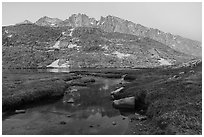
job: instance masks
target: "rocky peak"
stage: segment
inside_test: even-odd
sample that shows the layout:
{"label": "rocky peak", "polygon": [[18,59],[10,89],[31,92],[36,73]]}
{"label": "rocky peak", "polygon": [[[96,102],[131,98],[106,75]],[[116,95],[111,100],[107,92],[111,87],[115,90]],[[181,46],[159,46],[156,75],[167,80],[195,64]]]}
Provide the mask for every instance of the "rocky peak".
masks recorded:
{"label": "rocky peak", "polygon": [[54,27],[58,26],[59,23],[63,21],[57,18],[52,18],[45,16],[41,18],[37,21],[36,22],[35,24],[42,26],[47,26]]}
{"label": "rocky peak", "polygon": [[181,36],[170,34],[172,33],[166,33],[161,31],[157,29],[150,28],[143,26],[140,24],[136,24],[130,21],[125,20],[114,16],[110,16],[110,15],[106,17],[101,17],[101,18],[98,24],[98,27],[108,32],[116,32],[130,34],[138,36],[147,37],[162,43],[174,49],[183,53],[195,56],[200,57],[202,56],[201,43],[197,41],[196,41],[181,37]]}
{"label": "rocky peak", "polygon": [[105,17],[101,17],[101,18],[98,25],[104,30],[108,32],[117,32],[130,34],[128,26],[129,21],[121,19],[121,18],[114,16],[107,15],[109,16]]}
{"label": "rocky peak", "polygon": [[47,16],[43,16],[42,19],[49,19],[51,18]]}
{"label": "rocky peak", "polygon": [[79,27],[87,27],[96,26],[97,22],[94,18],[90,18],[85,14],[77,13],[79,14],[74,14],[69,17],[69,18],[64,21],[64,25],[66,26]]}
{"label": "rocky peak", "polygon": [[109,15],[105,17],[101,17],[99,21],[96,20],[96,19],[88,17],[86,14],[77,13],[79,14],[74,14],[64,21],[54,18],[50,18],[46,16],[40,19],[35,23],[38,25],[45,26],[49,26],[53,27],[58,26],[62,26],[83,27],[97,27],[107,32],[116,32],[135,35],[141,37],[147,37],[164,44],[177,51],[187,54],[199,57],[203,56],[202,55],[201,44],[200,42],[181,37],[181,36],[170,34],[172,33],[167,33],[160,31],[161,30],[146,27],[140,24],[137,24],[127,20],[122,19],[118,17]]}

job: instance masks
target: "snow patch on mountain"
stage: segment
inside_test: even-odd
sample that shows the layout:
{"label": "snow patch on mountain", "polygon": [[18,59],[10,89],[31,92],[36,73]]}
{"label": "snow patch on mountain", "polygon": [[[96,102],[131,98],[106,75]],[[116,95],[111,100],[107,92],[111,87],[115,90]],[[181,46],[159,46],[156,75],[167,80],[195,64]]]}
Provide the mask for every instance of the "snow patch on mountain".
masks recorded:
{"label": "snow patch on mountain", "polygon": [[44,52],[53,52],[54,50],[55,49],[51,49],[46,51]]}
{"label": "snow patch on mountain", "polygon": [[127,54],[121,53],[117,51],[115,51],[111,54],[114,54],[119,58],[129,57],[131,54]]}
{"label": "snow patch on mountain", "polygon": [[57,41],[53,47],[53,48],[60,49],[59,45],[60,43],[60,41]]}
{"label": "snow patch on mountain", "polygon": [[108,50],[108,46],[106,45],[105,45],[101,48],[107,50]]}
{"label": "snow patch on mountain", "polygon": [[101,23],[98,21],[97,24],[98,25]]}
{"label": "snow patch on mountain", "polygon": [[110,56],[110,54],[104,53],[104,55],[109,56]]}
{"label": "snow patch on mountain", "polygon": [[161,58],[158,60],[160,63],[160,65],[172,65],[169,61],[163,58]]}
{"label": "snow patch on mountain", "polygon": [[12,36],[12,34],[8,35],[7,37],[11,38]]}
{"label": "snow patch on mountain", "polygon": [[70,66],[68,63],[70,62],[68,61],[64,62],[66,63],[61,64],[59,63],[60,59],[57,60],[53,62],[49,65],[47,67],[60,68],[66,68]]}
{"label": "snow patch on mountain", "polygon": [[59,59],[53,62],[49,65],[46,67],[59,67]]}
{"label": "snow patch on mountain", "polygon": [[70,36],[72,37],[74,29],[75,28],[70,29],[70,31],[71,31],[69,35]]}
{"label": "snow patch on mountain", "polygon": [[77,44],[70,44],[69,43],[68,48],[71,48],[78,47]]}

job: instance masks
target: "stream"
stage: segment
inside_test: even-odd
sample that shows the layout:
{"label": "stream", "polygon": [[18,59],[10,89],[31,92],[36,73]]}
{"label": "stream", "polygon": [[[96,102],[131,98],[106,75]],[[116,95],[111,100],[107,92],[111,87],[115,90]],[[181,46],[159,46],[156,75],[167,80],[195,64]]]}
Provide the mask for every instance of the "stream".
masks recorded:
{"label": "stream", "polygon": [[120,111],[112,107],[112,102],[110,98],[110,92],[116,89],[121,79],[111,79],[95,77],[91,77],[97,81],[90,85],[85,87],[75,86],[68,88],[63,98],[57,101],[43,104],[28,108],[27,108],[25,113],[14,114],[7,116],[3,116],[2,127],[2,133],[5,134],[16,135],[21,134],[34,135],[60,135],[67,134],[72,135],[79,134],[77,135],[98,134],[102,135],[121,134],[125,134],[128,127],[129,121],[127,116],[122,115]]}

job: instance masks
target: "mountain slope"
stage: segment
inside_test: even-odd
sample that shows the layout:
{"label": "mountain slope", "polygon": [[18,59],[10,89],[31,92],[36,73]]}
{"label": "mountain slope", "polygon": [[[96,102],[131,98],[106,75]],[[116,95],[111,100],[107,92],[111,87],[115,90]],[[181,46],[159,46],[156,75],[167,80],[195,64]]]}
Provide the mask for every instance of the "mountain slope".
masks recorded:
{"label": "mountain slope", "polygon": [[[52,22],[54,21],[44,23],[44,21],[37,21],[36,23],[37,25],[46,26],[57,26],[62,27],[66,26],[77,27],[97,27],[107,32],[117,32],[139,36],[146,37],[153,39],[166,45],[172,48],[177,51],[198,57],[202,57],[202,52],[201,44],[200,42],[181,37],[181,36],[170,34],[172,33],[167,33],[160,31],[161,30],[146,27],[139,24],[136,24],[130,21],[125,20],[114,16],[101,17],[101,18],[98,22],[96,19],[88,17],[87,15],[83,14],[74,14],[64,21],[59,20]],[[46,20],[57,20],[54,18],[50,18]]]}
{"label": "mountain slope", "polygon": [[61,67],[82,68],[92,67],[95,68],[108,68],[112,67],[117,68],[132,67],[130,68],[139,67],[154,67],[166,65],[171,65],[186,62],[196,58],[180,52],[179,52],[161,43],[149,38],[115,32],[106,32],[99,28],[87,27],[78,27],[74,28],[70,27],[52,27],[40,26],[33,24],[22,24],[20,25],[3,27],[2,31],[3,37],[3,46],[2,50],[3,64],[3,68],[33,68],[51,66],[57,62],[57,65],[52,67]]}
{"label": "mountain slope", "polygon": [[6,68],[22,68],[37,67],[37,63],[49,61],[49,59],[53,59],[55,55],[54,54],[54,53],[45,52],[47,46],[52,43],[55,38],[59,36],[61,32],[55,29],[48,27],[38,26],[34,24],[21,24],[19,25],[3,27],[2,30],[2,66]]}
{"label": "mountain slope", "polygon": [[201,43],[197,41],[189,40],[191,39],[184,38],[180,36],[171,34],[169,33],[165,33],[157,29],[149,28],[143,26],[139,24],[135,24],[132,22],[118,18],[119,17],[110,16],[106,16],[108,17],[101,17],[99,24],[100,28],[108,32],[117,32],[129,34],[134,34],[132,35],[147,37],[153,39],[162,43],[176,50],[187,54],[192,55],[199,57],[203,56],[202,55],[201,48]]}

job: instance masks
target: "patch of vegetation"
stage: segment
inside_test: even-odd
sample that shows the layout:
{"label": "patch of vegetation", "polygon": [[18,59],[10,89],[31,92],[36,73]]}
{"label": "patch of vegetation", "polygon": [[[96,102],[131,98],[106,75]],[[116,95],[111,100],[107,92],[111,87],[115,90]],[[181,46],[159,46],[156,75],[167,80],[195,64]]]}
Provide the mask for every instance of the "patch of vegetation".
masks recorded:
{"label": "patch of vegetation", "polygon": [[146,132],[140,132],[146,134],[202,134],[202,80],[202,62],[196,66],[191,67],[172,69],[146,69],[139,71],[134,74],[137,78],[133,82],[124,85],[126,90],[115,98],[121,98],[129,96],[133,96],[137,97],[141,92],[145,94],[143,101],[136,105],[136,107],[143,105],[143,106],[147,105],[149,106],[138,111],[138,113],[148,116],[148,121],[145,122],[145,126],[148,128]]}
{"label": "patch of vegetation", "polygon": [[63,96],[64,92],[68,87],[69,85],[65,82],[74,79],[76,79],[81,78],[75,75],[68,74],[40,73],[35,73],[37,72],[31,73],[24,73],[26,74],[20,73],[10,73],[4,72],[3,75],[2,96],[2,105],[3,111],[12,110],[19,109],[17,108],[22,108],[22,106],[35,102],[35,103],[41,100],[54,99],[59,98]]}
{"label": "patch of vegetation", "polygon": [[104,51],[101,47],[97,46],[92,46],[86,47],[88,46],[84,47],[82,48],[84,48],[83,51],[88,52],[97,52]]}

